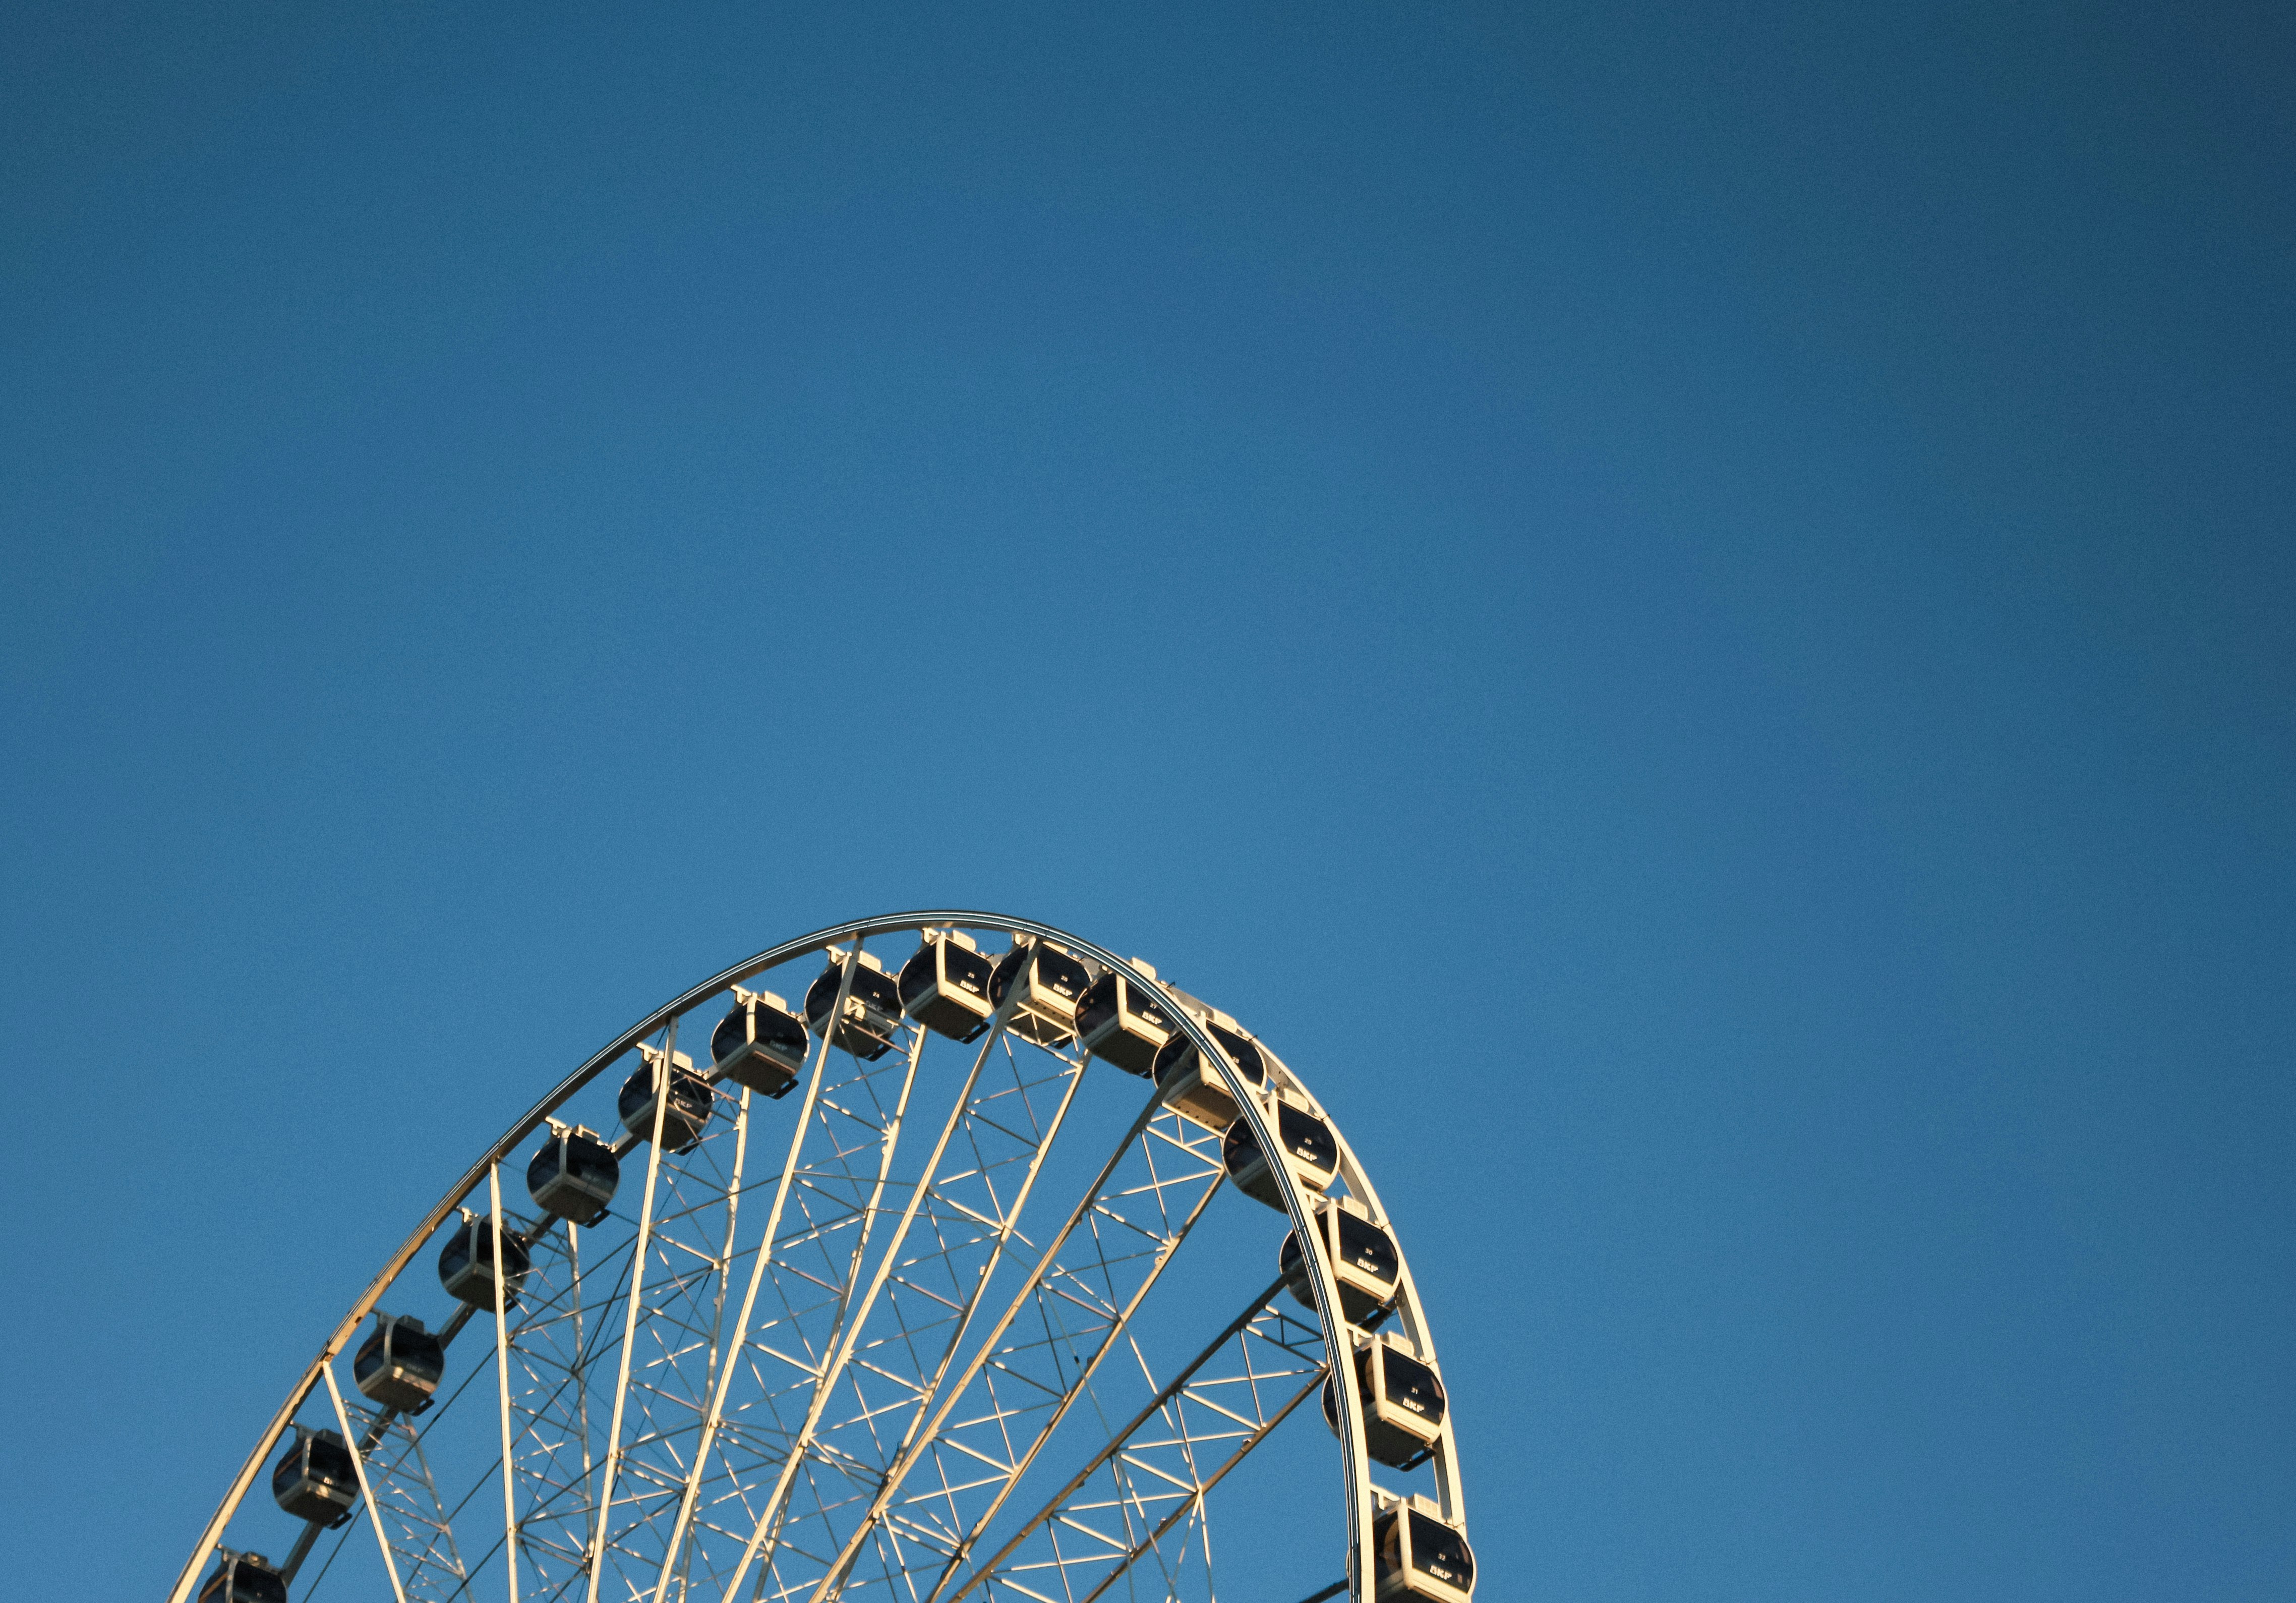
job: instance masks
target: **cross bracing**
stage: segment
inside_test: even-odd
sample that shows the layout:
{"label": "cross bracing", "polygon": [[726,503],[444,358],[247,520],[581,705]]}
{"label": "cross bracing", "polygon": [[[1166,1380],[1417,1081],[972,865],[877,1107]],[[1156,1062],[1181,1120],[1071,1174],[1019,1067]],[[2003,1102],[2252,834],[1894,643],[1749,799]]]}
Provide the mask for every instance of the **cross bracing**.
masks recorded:
{"label": "cross bracing", "polygon": [[[348,1416],[374,1503],[306,1569],[317,1527],[294,1544],[288,1581],[296,1599],[361,1591],[352,1538],[361,1533],[403,1599],[788,1600],[1036,1599],[1050,1603],[1215,1597],[1216,1520],[1291,1430],[1314,1437],[1277,1455],[1290,1466],[1321,1440],[1330,1283],[1292,1291],[1238,1278],[1196,1242],[1252,1230],[1263,1266],[1313,1197],[1270,1216],[1223,1184],[1235,1161],[1198,1097],[1176,1109],[1152,1083],[1055,1037],[1048,1047],[1015,1028],[1016,991],[963,1041],[891,1015],[873,1041],[812,1033],[799,1073],[775,1097],[712,1071],[704,1049],[713,1004],[699,994],[624,1043],[599,1092],[644,1065],[655,1086],[696,1058],[708,1114],[687,1140],[656,1097],[626,1129],[596,1097],[553,1103],[554,1130],[578,1117],[605,1131],[621,1169],[610,1214],[578,1224],[529,1202],[511,1141],[458,1200],[512,1253],[513,1295],[431,1319],[452,1347],[446,1382],[422,1414],[352,1400]],[[1351,1395],[1336,1401],[1346,1500],[1334,1510],[1350,1542],[1416,1478],[1444,1518],[1459,1517],[1447,1429],[1420,1464],[1372,1484]],[[1272,1079],[1234,1088],[1247,1122],[1306,1090],[1270,1054]],[[1406,1271],[1382,1319],[1432,1359]],[[381,1287],[396,1306],[416,1306],[428,1269],[409,1252]],[[1346,1158],[1331,1191],[1376,1221],[1378,1200]],[[1162,991],[1188,1029],[1224,1017]],[[842,1018],[859,966],[846,961],[832,999]],[[326,1393],[305,1387],[302,1419],[321,1422]]]}

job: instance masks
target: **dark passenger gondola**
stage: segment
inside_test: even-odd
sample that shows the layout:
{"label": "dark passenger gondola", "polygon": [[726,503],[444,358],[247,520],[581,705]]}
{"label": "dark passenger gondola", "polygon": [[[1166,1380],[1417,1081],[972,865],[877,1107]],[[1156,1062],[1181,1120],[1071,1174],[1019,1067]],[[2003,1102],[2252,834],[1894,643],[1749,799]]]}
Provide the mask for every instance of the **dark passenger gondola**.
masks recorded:
{"label": "dark passenger gondola", "polygon": [[[377,1327],[358,1350],[353,1363],[354,1380],[360,1393],[384,1407],[412,1414],[428,1409],[444,1374],[444,1354],[440,1342],[416,1319],[376,1312]],[[491,1289],[486,1292],[488,1305],[491,1307]]]}
{"label": "dark passenger gondola", "polygon": [[[1240,1110],[1217,1070],[1207,1072],[1195,1048],[1185,1034],[1175,1032],[1152,1060],[1152,1073],[1166,1104],[1184,1116],[1206,1128],[1224,1133],[1238,1120]],[[1256,1046],[1223,1015],[1217,1015],[1204,1025],[1247,1083],[1257,1087],[1266,1082],[1265,1061]]]}
{"label": "dark passenger gondola", "polygon": [[795,1086],[803,1070],[808,1048],[805,1024],[787,1010],[783,999],[772,992],[749,993],[736,987],[735,1004],[717,1027],[710,1040],[714,1066],[723,1077],[772,1098],[780,1098]]}
{"label": "dark passenger gondola", "polygon": [[296,1441],[275,1466],[272,1479],[275,1499],[284,1512],[301,1520],[338,1527],[349,1519],[359,1498],[358,1475],[349,1449],[341,1435],[333,1430],[308,1431],[298,1426]]}
{"label": "dark passenger gondola", "polygon": [[[1295,1106],[1287,1098],[1279,1100],[1275,1108],[1277,1132],[1288,1165],[1306,1191],[1320,1195],[1331,1183],[1337,1170],[1337,1143],[1327,1123],[1306,1108]],[[1281,1213],[1286,1210],[1279,1183],[1248,1122],[1240,1116],[1229,1126],[1222,1144],[1223,1163],[1231,1179],[1241,1191]]]}
{"label": "dark passenger gondola", "polygon": [[[1315,1206],[1315,1232],[1332,1269],[1345,1319],[1352,1325],[1365,1325],[1393,1302],[1399,1281],[1400,1261],[1391,1236],[1370,1219],[1362,1205],[1352,1198],[1326,1199]],[[1286,1235],[1279,1251],[1279,1266],[1288,1289],[1301,1305],[1313,1309],[1314,1299],[1296,1230]]]}
{"label": "dark passenger gondola", "polygon": [[989,983],[990,1006],[1002,1007],[1012,986],[1018,982],[1021,991],[1007,1028],[1029,1040],[1047,1047],[1062,1047],[1076,1036],[1078,1002],[1091,985],[1090,973],[1085,964],[1056,945],[1018,936],[1014,947],[997,960]]}
{"label": "dark passenger gondola", "polygon": [[201,1585],[196,1603],[286,1603],[286,1585],[277,1571],[262,1554],[219,1550],[221,1557],[217,1570]]}
{"label": "dark passenger gondola", "polygon": [[684,1154],[697,1144],[714,1111],[715,1096],[708,1084],[693,1072],[692,1061],[685,1053],[673,1053],[666,1065],[660,1050],[641,1046],[641,1065],[627,1079],[618,1097],[618,1111],[626,1129],[641,1141],[651,1139],[654,1131],[656,1104],[655,1088],[667,1066],[669,1091],[661,1117],[662,1148],[670,1153]]}
{"label": "dark passenger gondola", "polygon": [[[892,1046],[902,1010],[896,982],[886,974],[875,955],[861,950],[843,1013],[830,1038],[832,1044],[866,1061],[882,1057]],[[816,1036],[830,1032],[830,1014],[836,1006],[848,955],[832,949],[824,969],[809,988],[804,1000],[808,1028]]]}
{"label": "dark passenger gondola", "polygon": [[526,1177],[530,1196],[545,1212],[579,1225],[592,1226],[606,1217],[619,1182],[619,1162],[611,1147],[586,1128],[567,1126],[550,1121],[550,1135],[529,1163]]}
{"label": "dark passenger gondola", "polygon": [[992,966],[970,936],[958,930],[926,930],[918,949],[900,970],[897,988],[903,1010],[936,1032],[964,1041],[973,1040],[987,1029],[993,1009],[988,995]]}
{"label": "dark passenger gondola", "polygon": [[[449,1295],[475,1309],[491,1310],[495,1304],[494,1221],[490,1215],[476,1214],[466,1209],[461,1224],[449,1233],[439,1262],[439,1278]],[[504,1219],[501,1229],[504,1265],[504,1304],[505,1311],[517,1307],[519,1291],[530,1269],[530,1258],[510,1220]]]}
{"label": "dark passenger gondola", "polygon": [[[1137,985],[1112,969],[1100,977],[1084,992],[1077,1007],[1077,1028],[1082,1050],[1126,1072],[1146,1077],[1151,1075],[1157,1053],[1174,1037],[1173,1006],[1152,986]],[[1152,981],[1153,967],[1135,958],[1132,965]]]}
{"label": "dark passenger gondola", "polygon": [[1372,1533],[1375,1555],[1375,1603],[1470,1603],[1474,1582],[1474,1561],[1464,1533],[1442,1520],[1431,1500],[1417,1496],[1389,1505],[1374,1516]]}
{"label": "dark passenger gondola", "polygon": [[[1367,1451],[1377,1461],[1396,1467],[1410,1467],[1439,1439],[1446,1406],[1445,1393],[1437,1372],[1411,1353],[1393,1336],[1359,1337],[1353,1369],[1364,1418]],[[1325,1380],[1322,1398],[1324,1416],[1336,1434],[1338,1425],[1331,1382]]]}

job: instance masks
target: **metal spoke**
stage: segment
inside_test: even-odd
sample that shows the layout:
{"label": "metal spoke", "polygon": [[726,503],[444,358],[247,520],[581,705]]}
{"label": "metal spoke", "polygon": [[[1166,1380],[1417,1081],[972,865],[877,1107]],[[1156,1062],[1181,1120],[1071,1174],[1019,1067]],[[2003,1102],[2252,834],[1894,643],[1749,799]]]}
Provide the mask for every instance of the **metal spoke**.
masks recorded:
{"label": "metal spoke", "polygon": [[[331,1418],[348,1443],[394,1603],[457,1603],[483,1591],[496,1552],[514,1603],[1106,1603],[1160,1588],[1168,1603],[1210,1603],[1213,1520],[1311,1444],[1259,1450],[1370,1330],[1431,1367],[1434,1351],[1407,1265],[1397,1266],[1393,1306],[1351,1331],[1338,1320],[1340,1282],[1291,1169],[1268,1177],[1304,1246],[1309,1316],[1292,1309],[1277,1280],[1201,1347],[1204,1299],[1234,1309],[1233,1254],[1180,1253],[1225,1188],[1220,1130],[1191,1121],[1210,1104],[1193,1087],[1224,1082],[1269,1148],[1277,1101],[1306,1095],[1271,1052],[1256,1094],[1207,1032],[1220,1015],[1100,949],[1025,920],[937,913],[862,921],[775,949],[696,988],[617,1037],[504,1135],[419,1227],[335,1330],[243,1465],[178,1581],[171,1603],[188,1594],[283,1432]],[[1188,1073],[1185,1113],[1086,1055],[1054,1023],[1030,956],[994,1007],[959,996],[1004,956],[972,943],[982,930],[1053,943],[1161,1006],[1201,1063]],[[651,1073],[653,1103],[633,1132],[609,1114],[621,1196],[587,1224],[511,1211],[502,1166],[545,1119],[565,1133],[569,1098],[635,1054]],[[415,1313],[439,1287],[409,1265],[459,1206],[469,1246],[493,1251],[491,1295],[448,1307],[434,1339],[463,1358],[408,1415],[376,1400],[412,1383],[370,1372],[370,1407],[347,1398],[332,1369],[380,1302]],[[833,962],[791,1045],[791,1097],[767,1096],[705,1065],[709,1108],[672,1107],[688,1013],[732,993],[766,1040],[757,977],[785,961]],[[1341,1472],[1360,1603],[1390,1580],[1368,1569],[1370,1522],[1405,1493],[1371,1485],[1363,1398],[1340,1386]],[[1381,1446],[1452,1524],[1461,1503],[1447,1421],[1419,1456]],[[882,935],[925,929],[931,991],[916,1000],[917,970],[864,966]],[[353,1540],[309,1567],[324,1522],[301,1522],[282,1573],[303,1603]],[[1342,1139],[1332,1189],[1382,1230],[1387,1216]],[[499,1483],[502,1526],[466,1567],[455,1525],[487,1508]],[[457,1405],[492,1360],[494,1405]],[[492,1354],[455,1339],[492,1311]],[[750,1126],[795,1115],[785,1143]],[[515,1300],[504,1261],[524,1251]],[[1235,1217],[1272,1226],[1251,1202]]]}
{"label": "metal spoke", "polygon": [[1254,1429],[1226,1460],[1186,1495],[1180,1506],[1170,1511],[1148,1537],[1130,1550],[1108,1575],[1088,1593],[1083,1603],[1095,1603],[1144,1553],[1152,1550],[1157,1541],[1184,1517],[1193,1513],[1209,1492],[1301,1403],[1322,1385],[1320,1375],[1296,1392],[1268,1421]]}
{"label": "metal spoke", "polygon": [[[984,1339],[955,1386],[947,1387],[922,1437],[901,1454],[886,1475],[866,1512],[811,1594],[810,1603],[822,1603],[832,1586],[841,1581],[868,1536],[912,1470],[947,1421],[950,1414],[996,1355],[999,1342],[1056,1267],[1060,1252],[1076,1229],[1095,1211],[1117,1169],[1160,1111],[1160,1102],[1152,1095],[1089,1188],[1053,1237],[1037,1262]],[[1201,1198],[1190,1216],[1191,1225],[1202,1205]],[[1168,1249],[1156,1265],[1170,1260]],[[725,1603],[735,1603],[730,1588]]]}
{"label": "metal spoke", "polygon": [[[397,1603],[406,1603],[406,1594],[392,1553],[390,1541],[384,1529],[381,1509],[366,1472],[364,1452],[354,1445],[351,1457],[363,1500],[365,1503]],[[356,1443],[357,1439],[351,1428],[331,1365],[321,1369],[330,1398],[346,1443]]]}
{"label": "metal spoke", "polygon": [[595,1526],[588,1562],[588,1603],[597,1603],[602,1562],[616,1476],[622,1453],[621,1433],[629,1385],[629,1365],[636,1341],[641,1293],[652,1226],[661,1155],[661,1140],[675,1081],[676,1021],[670,1022],[654,1077],[653,1124],[648,1146],[647,1178],[626,1311],[626,1321],[606,1458],[602,1471],[602,1486],[596,1503]]}
{"label": "metal spoke", "polygon": [[[750,1328],[758,1291],[773,1259],[773,1249],[803,1147],[812,1122],[822,1080],[832,1050],[831,1030],[824,1032],[792,1133],[789,1153],[783,1166],[738,1316],[733,1344],[717,1380],[691,1472],[686,1480],[656,1597],[660,1599],[670,1565],[685,1541],[693,1518],[695,1501],[724,1420],[726,1401],[738,1373],[741,1352]],[[845,992],[850,985],[849,974],[841,983],[838,1016],[841,1016]]]}
{"label": "metal spoke", "polygon": [[[925,1042],[925,1031],[920,1026],[914,1032],[898,1108],[883,1141],[883,1157],[857,1239],[832,1329],[833,1354],[817,1372],[805,1420],[786,1452],[781,1470],[727,1591],[730,1596],[777,1525],[794,1476],[810,1448],[822,1415],[882,1285],[882,1268],[857,1311],[850,1297],[865,1257],[898,1140],[900,1122]],[[882,1264],[890,1264],[931,1175],[929,1163],[926,1178],[913,1192],[893,1243],[882,1256]],[[965,1105],[961,1095],[933,1152],[936,1162],[947,1143],[950,1129]],[[843,983],[850,987],[850,968],[858,966],[851,965]]]}

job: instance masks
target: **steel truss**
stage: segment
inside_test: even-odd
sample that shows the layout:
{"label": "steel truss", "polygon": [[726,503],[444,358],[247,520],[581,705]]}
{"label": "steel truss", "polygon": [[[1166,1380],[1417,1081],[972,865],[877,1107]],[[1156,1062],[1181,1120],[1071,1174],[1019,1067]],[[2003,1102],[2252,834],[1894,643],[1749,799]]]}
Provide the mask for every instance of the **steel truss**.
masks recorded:
{"label": "steel truss", "polygon": [[[875,1058],[815,1036],[799,1083],[778,1100],[719,1080],[709,1121],[684,1151],[663,1149],[668,1096],[656,1096],[646,1129],[615,1144],[624,1169],[611,1217],[585,1228],[539,1213],[517,1184],[519,1147],[611,1066],[675,1063],[679,1029],[701,1040],[729,988],[804,957],[846,952],[834,1015],[843,1017],[861,949],[897,932],[949,926],[1049,941],[1147,987],[1145,974],[1100,949],[1028,921],[957,912],[861,921],[776,948],[702,984],[608,1045],[492,1147],[355,1304],[238,1475],[172,1594],[184,1603],[228,1525],[284,1517],[242,1499],[291,1423],[339,1419],[358,1454],[378,1556],[401,1603],[503,1595],[515,1603],[1098,1603],[1103,1597],[1211,1599],[1215,1492],[1323,1386],[1342,1324],[1331,1266],[1309,1253],[1313,1316],[1296,1311],[1279,1282],[1251,1294],[1222,1328],[1202,1287],[1180,1288],[1169,1275],[1221,1188],[1220,1137],[1164,1106],[1151,1086],[1011,1029],[1018,990],[973,1040],[957,1043],[903,1018]],[[380,1298],[435,1297],[418,1252],[461,1205],[531,1260],[515,1296],[447,1319],[450,1376],[432,1411],[414,1419],[341,1393],[330,1368]],[[1316,1105],[1274,1055],[1267,1089],[1244,1084],[1209,1038],[1201,1005],[1167,988],[1181,1029],[1222,1075],[1264,1150],[1273,1150],[1271,1091]],[[1335,1386],[1348,1547],[1364,1556],[1376,1499],[1353,1385]],[[1444,1519],[1464,1522],[1447,1419],[1424,1476]],[[1428,1364],[1435,1356],[1406,1266],[1392,1325]],[[1382,1223],[1386,1215],[1342,1140],[1338,1188]],[[1312,1200],[1284,1171],[1285,1209],[1304,1241]],[[293,1595],[323,1598],[332,1559]],[[317,1527],[297,1541],[291,1578]]]}

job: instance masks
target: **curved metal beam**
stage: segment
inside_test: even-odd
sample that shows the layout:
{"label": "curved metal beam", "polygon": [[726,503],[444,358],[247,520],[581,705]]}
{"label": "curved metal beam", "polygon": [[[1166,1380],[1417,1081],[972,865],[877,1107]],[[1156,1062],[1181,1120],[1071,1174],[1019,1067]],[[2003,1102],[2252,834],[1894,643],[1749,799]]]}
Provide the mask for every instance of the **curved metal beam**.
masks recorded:
{"label": "curved metal beam", "polygon": [[[685,991],[619,1034],[534,1105],[481,1155],[415,1228],[356,1300],[272,1418],[201,1534],[169,1595],[168,1603],[186,1603],[207,1561],[266,1459],[323,1372],[438,1228],[488,1178],[488,1172],[565,1102],[637,1044],[707,999],[773,968],[846,941],[938,926],[992,929],[1052,941],[1121,974],[1129,983],[1166,990],[1125,958],[1054,926],[1027,919],[970,909],[928,909],[853,920],[811,933],[758,952]],[[1371,1550],[1372,1492],[1361,1410],[1352,1385],[1334,1385],[1356,1591],[1368,1599],[1374,1557]],[[1229,1090],[1263,1152],[1281,1152],[1273,1120],[1257,1089],[1245,1082],[1200,1020],[1184,1006],[1174,1007],[1175,1023]],[[1335,1279],[1320,1253],[1308,1251],[1310,1291],[1337,1370],[1349,1344]],[[1269,1165],[1302,1245],[1314,1241],[1312,1204],[1287,1163]],[[1383,1220],[1384,1216],[1341,1137],[1342,1172],[1351,1190]],[[1406,1266],[1398,1276],[1398,1298],[1410,1295],[1406,1329],[1419,1342],[1423,1332]],[[1456,1495],[1445,1451],[1441,1483],[1447,1505]]]}

